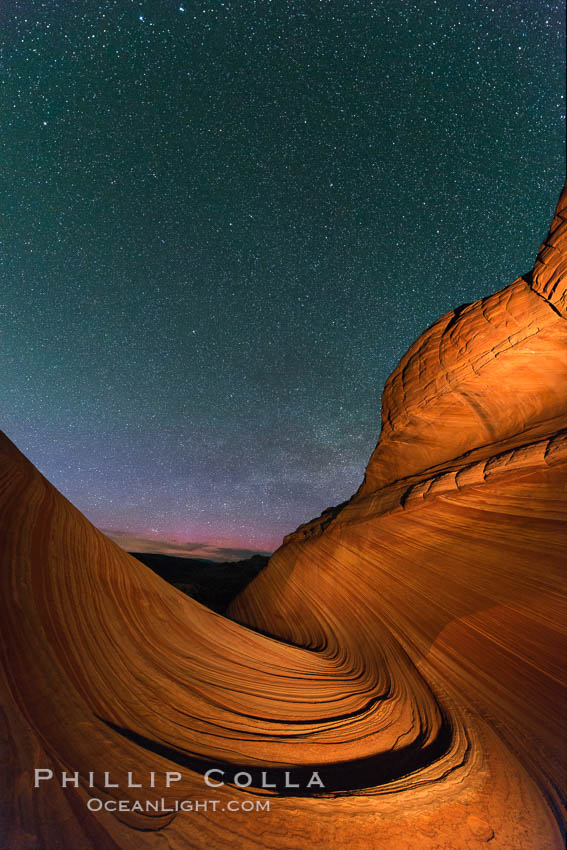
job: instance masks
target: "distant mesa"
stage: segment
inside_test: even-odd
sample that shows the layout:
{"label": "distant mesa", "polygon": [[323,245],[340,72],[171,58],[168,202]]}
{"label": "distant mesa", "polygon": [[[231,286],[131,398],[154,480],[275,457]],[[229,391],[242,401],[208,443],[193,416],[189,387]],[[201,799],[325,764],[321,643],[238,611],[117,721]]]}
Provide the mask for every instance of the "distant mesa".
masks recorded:
{"label": "distant mesa", "polygon": [[133,557],[145,564],[159,576],[202,604],[220,613],[224,613],[230,603],[258,574],[267,565],[269,558],[259,554],[237,561],[218,562],[199,559],[176,557],[155,553],[131,553]]}
{"label": "distant mesa", "polygon": [[[567,191],[563,191],[551,231],[531,272],[494,294],[443,316],[412,345],[385,385],[380,438],[355,497],[290,534],[268,564],[229,605],[226,618],[180,592],[97,530],[44,478],[7,438],[3,438],[1,607],[4,740],[1,847],[86,850],[166,848],[380,848],[384,850],[463,850],[488,845],[503,850],[552,850],[563,847],[566,679],[565,537],[567,441],[567,326],[565,320],[567,268]],[[219,810],[178,811],[180,801],[205,804],[214,797]],[[61,771],[79,775],[78,786],[61,787]],[[212,789],[204,781],[210,769],[226,783]],[[34,768],[54,776],[34,789]],[[128,773],[142,780],[142,788],[129,787]],[[119,787],[107,787],[105,771]],[[308,784],[315,771],[322,784]]]}

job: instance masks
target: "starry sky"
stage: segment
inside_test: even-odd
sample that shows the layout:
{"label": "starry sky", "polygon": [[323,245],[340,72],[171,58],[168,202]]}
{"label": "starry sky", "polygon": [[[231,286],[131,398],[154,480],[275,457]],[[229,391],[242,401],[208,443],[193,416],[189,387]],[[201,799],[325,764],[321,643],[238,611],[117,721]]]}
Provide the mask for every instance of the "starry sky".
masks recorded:
{"label": "starry sky", "polygon": [[3,427],[10,438],[89,519],[128,548],[226,559],[276,548],[285,533],[356,491],[379,433],[381,391],[386,379],[412,341],[443,312],[497,290],[529,270],[549,225],[564,176],[564,21],[560,0],[295,0],[99,0],[4,0],[0,8],[2,137]]}

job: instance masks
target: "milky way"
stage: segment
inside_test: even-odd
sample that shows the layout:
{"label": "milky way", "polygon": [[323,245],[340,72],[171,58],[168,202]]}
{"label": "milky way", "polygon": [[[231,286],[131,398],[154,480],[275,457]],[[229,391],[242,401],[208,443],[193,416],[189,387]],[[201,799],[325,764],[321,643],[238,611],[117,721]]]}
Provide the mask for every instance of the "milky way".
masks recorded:
{"label": "milky way", "polygon": [[380,388],[411,342],[441,313],[507,285],[516,273],[530,269],[549,223],[564,176],[564,31],[562,2],[306,2],[49,2],[6,2],[2,4],[4,307],[4,427],[11,439],[92,522],[130,544],[194,551],[272,550],[297,524],[353,494],[379,433]]}

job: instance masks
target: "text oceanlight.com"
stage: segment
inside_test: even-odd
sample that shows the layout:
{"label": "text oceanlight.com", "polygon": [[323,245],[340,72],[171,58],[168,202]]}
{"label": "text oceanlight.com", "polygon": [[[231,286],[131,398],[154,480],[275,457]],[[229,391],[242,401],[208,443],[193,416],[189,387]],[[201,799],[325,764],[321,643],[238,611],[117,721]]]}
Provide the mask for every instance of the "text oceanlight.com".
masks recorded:
{"label": "text oceanlight.com", "polygon": [[214,800],[176,800],[172,801],[162,798],[158,800],[103,800],[96,798],[90,798],[87,803],[88,809],[93,812],[98,812],[102,810],[110,812],[141,812],[148,813],[201,812],[241,811],[245,812],[260,811],[270,811],[270,800],[230,800],[226,801]]}

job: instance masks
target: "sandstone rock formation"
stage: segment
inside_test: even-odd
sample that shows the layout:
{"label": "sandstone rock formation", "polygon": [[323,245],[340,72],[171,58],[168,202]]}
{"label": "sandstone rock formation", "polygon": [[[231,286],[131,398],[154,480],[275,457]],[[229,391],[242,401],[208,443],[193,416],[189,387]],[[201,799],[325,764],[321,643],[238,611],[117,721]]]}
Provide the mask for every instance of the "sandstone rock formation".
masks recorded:
{"label": "sandstone rock formation", "polygon": [[[4,438],[0,518],[3,536],[0,597],[2,638],[2,713],[5,721],[0,846],[12,850],[105,850],[109,848],[380,848],[386,850],[495,847],[504,850],[549,850],[562,847],[562,796],[565,774],[565,520],[567,329],[564,316],[567,273],[567,190],[532,273],[497,293],[442,317],[413,344],[385,385],[381,436],[354,499],[291,533],[265,569],[230,606],[228,620],[183,595],[103,536]],[[218,800],[216,811],[168,812],[157,808],[159,802]],[[35,768],[77,774],[77,788],[50,779],[33,788]],[[226,771],[226,786],[207,788],[202,775],[211,767]],[[270,811],[229,810],[231,801],[270,803]],[[89,797],[113,807],[125,800],[122,811],[89,811]],[[239,788],[232,780],[236,771],[250,774],[251,786]],[[181,775],[167,788],[166,771]],[[314,770],[323,784],[307,785]],[[135,805],[149,800],[157,810]]]}

